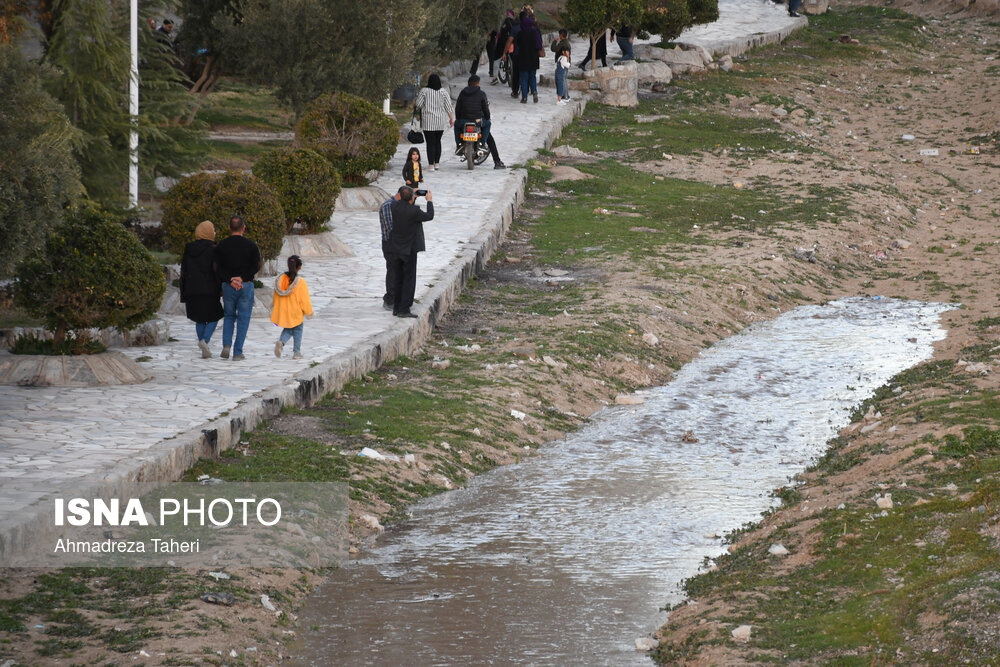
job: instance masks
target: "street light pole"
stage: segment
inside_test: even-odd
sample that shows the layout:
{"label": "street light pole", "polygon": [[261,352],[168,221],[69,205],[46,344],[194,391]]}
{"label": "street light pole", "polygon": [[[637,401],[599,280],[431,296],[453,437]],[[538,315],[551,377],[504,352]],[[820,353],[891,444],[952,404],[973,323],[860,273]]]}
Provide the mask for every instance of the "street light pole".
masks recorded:
{"label": "street light pole", "polygon": [[129,85],[130,100],[129,104],[130,122],[129,151],[129,206],[134,209],[138,204],[139,183],[138,162],[139,83],[138,74],[138,0],[130,0],[130,49],[131,55]]}

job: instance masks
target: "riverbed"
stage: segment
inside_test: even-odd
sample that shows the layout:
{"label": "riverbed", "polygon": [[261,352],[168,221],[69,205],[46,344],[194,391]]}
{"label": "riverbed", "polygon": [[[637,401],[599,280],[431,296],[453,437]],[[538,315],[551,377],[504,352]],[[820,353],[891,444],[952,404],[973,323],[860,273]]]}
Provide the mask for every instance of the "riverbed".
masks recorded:
{"label": "riverbed", "polygon": [[682,581],[725,550],[724,534],[754,520],[777,502],[771,493],[822,455],[827,441],[848,423],[851,410],[895,374],[931,357],[934,342],[946,336],[938,317],[949,305],[866,297],[801,307],[715,345],[678,371],[669,385],[641,393],[642,405],[611,407],[599,413],[581,430],[540,449],[532,459],[476,477],[466,487],[414,505],[408,521],[386,532],[375,548],[339,570],[309,602],[300,617],[304,665],[649,665],[649,658],[635,649],[635,639],[649,636],[666,620],[666,608],[683,600]]}

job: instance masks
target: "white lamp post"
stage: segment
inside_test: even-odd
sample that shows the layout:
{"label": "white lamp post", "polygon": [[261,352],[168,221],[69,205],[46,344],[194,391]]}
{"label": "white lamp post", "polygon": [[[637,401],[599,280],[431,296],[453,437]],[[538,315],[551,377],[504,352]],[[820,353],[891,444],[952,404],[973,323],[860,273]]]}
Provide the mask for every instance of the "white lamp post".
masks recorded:
{"label": "white lamp post", "polygon": [[138,205],[139,181],[138,147],[139,141],[138,135],[139,93],[138,62],[138,0],[130,0],[130,49],[131,55],[129,85],[130,100],[129,104],[130,122],[131,127],[129,141],[129,206],[133,208]]}

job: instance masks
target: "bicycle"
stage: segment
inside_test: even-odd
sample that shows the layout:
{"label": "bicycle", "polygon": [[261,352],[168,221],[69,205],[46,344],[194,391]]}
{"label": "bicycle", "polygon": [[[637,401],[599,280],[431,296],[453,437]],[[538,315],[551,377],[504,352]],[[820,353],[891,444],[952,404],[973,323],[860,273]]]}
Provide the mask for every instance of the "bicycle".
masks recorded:
{"label": "bicycle", "polygon": [[497,65],[497,77],[500,82],[504,84],[508,84],[510,77],[512,68],[510,54],[506,54],[499,62]]}

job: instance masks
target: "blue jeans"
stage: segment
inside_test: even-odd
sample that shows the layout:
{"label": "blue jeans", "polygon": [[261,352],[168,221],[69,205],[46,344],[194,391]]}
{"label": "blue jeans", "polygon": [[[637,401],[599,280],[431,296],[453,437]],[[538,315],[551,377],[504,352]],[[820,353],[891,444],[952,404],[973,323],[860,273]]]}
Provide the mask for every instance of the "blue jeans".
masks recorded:
{"label": "blue jeans", "polygon": [[289,328],[283,328],[281,334],[279,335],[279,339],[283,345],[287,344],[289,339],[293,339],[293,353],[300,353],[304,322],[295,327]]}
{"label": "blue jeans", "polygon": [[[243,351],[243,346],[248,330],[254,303],[254,286],[251,280],[243,284],[242,289],[236,290],[228,283],[223,283],[222,288],[224,313],[223,328],[223,344],[225,348],[233,347],[232,351],[234,355],[241,355]],[[233,341],[234,324],[235,324],[236,336],[235,345],[232,345]]]}
{"label": "blue jeans", "polygon": [[522,99],[527,99],[529,83],[531,95],[537,95],[537,87],[536,70],[522,70],[520,73],[520,90]]}
{"label": "blue jeans", "polygon": [[555,72],[555,79],[557,95],[560,99],[567,99],[567,84],[568,70],[557,64]]}
{"label": "blue jeans", "polygon": [[622,56],[621,61],[626,61],[634,59],[633,45],[628,38],[619,37],[617,37],[617,42],[622,52]]}
{"label": "blue jeans", "polygon": [[205,341],[206,343],[210,342],[211,337],[216,329],[218,322],[215,321],[211,322],[196,322],[196,333],[199,341]]}

